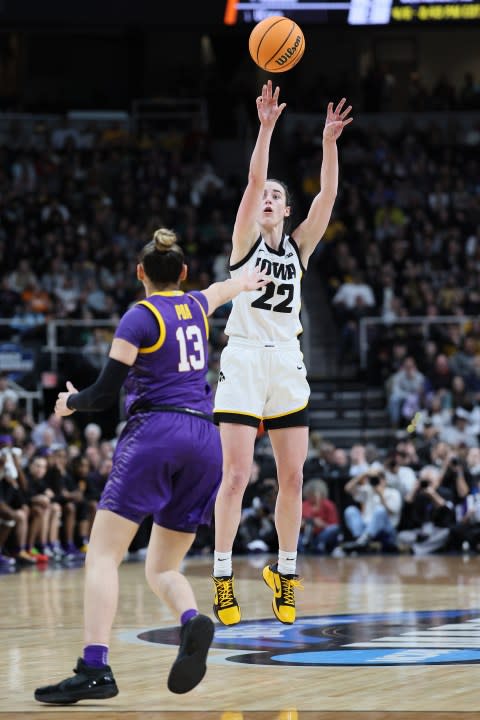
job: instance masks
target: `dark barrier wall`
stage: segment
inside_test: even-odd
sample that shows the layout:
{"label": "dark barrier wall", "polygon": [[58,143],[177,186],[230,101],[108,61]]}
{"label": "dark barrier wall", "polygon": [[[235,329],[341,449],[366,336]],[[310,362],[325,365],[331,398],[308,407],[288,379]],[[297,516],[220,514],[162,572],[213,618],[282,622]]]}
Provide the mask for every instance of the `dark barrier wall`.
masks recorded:
{"label": "dark barrier wall", "polygon": [[222,24],[225,5],[224,0],[81,0],[0,0],[0,21],[3,26],[18,26],[103,25],[137,25],[141,26],[162,25],[209,25]]}

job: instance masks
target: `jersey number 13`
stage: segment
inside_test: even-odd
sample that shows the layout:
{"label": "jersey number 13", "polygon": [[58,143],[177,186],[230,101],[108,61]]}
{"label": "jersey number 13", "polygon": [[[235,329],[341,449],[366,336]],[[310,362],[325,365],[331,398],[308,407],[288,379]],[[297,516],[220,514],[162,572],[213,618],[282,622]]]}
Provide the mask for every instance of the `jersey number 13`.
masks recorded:
{"label": "jersey number 13", "polygon": [[179,326],[176,332],[176,336],[179,346],[180,361],[178,364],[178,372],[188,372],[194,370],[202,370],[205,366],[205,357],[202,334],[200,328],[195,325],[189,325],[185,328]]}

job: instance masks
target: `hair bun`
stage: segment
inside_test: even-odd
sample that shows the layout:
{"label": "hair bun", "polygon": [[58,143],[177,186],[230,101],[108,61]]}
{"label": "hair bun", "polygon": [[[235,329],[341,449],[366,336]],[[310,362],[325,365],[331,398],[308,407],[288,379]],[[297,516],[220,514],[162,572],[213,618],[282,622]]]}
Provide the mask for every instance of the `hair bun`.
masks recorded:
{"label": "hair bun", "polygon": [[160,228],[155,231],[153,238],[155,245],[155,249],[160,252],[168,252],[177,241],[176,234],[172,231],[165,228]]}

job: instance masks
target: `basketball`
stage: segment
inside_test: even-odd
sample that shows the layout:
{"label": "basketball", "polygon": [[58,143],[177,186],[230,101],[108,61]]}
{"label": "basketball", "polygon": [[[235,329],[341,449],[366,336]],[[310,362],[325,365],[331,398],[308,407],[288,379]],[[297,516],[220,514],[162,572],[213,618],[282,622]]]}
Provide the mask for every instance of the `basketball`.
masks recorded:
{"label": "basketball", "polygon": [[303,56],[305,47],[305,40],[301,28],[292,20],[282,16],[270,16],[258,23],[253,29],[249,38],[249,51],[252,58],[257,65],[264,70],[275,73],[288,71],[295,66]]}

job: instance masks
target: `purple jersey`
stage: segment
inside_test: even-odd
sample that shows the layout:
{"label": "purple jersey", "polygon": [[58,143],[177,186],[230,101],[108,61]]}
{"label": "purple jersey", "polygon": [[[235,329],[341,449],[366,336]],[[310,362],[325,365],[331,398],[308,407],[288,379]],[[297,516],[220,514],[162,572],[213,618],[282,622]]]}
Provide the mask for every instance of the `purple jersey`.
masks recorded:
{"label": "purple jersey", "polygon": [[208,301],[201,292],[166,291],[154,293],[127,311],[120,321],[115,336],[132,344],[139,350],[135,363],[130,370],[124,385],[126,396],[125,406],[128,413],[134,403],[162,404],[193,409],[212,414],[212,393],[206,379],[208,343]]}

